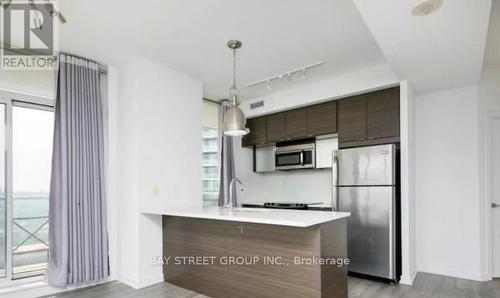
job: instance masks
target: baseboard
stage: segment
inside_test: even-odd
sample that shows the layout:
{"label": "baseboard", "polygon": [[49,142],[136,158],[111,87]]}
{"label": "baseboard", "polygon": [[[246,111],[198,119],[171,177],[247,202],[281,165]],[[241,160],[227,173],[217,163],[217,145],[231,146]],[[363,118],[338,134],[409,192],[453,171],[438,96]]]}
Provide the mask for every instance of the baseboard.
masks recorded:
{"label": "baseboard", "polygon": [[149,276],[144,277],[137,280],[132,278],[128,278],[123,276],[121,276],[117,280],[135,289],[140,289],[156,284],[164,282],[164,280],[162,272],[158,273],[152,274]]}
{"label": "baseboard", "polygon": [[479,281],[491,281],[492,279],[492,277],[487,273],[481,273],[480,276],[481,280]]}
{"label": "baseboard", "polygon": [[3,298],[18,298],[20,297],[27,298],[53,295],[82,288],[94,286],[101,284],[107,283],[113,281],[113,279],[110,278],[97,282],[86,284],[81,284],[73,286],[68,286],[64,288],[58,288],[50,286],[44,281],[38,281],[26,283],[11,287],[13,289],[4,288],[0,296]]}
{"label": "baseboard", "polygon": [[484,274],[479,272],[475,273],[467,273],[451,271],[441,271],[427,270],[423,269],[425,270],[419,270],[419,272],[433,274],[451,277],[462,279],[477,281],[486,281],[489,279],[485,278]]}
{"label": "baseboard", "polygon": [[410,285],[412,285],[415,278],[418,272],[415,270],[408,275],[402,275],[400,281],[401,284]]}
{"label": "baseboard", "polygon": [[139,284],[140,288],[142,288],[150,286],[156,284],[163,283],[164,281],[163,273],[161,271],[159,274],[155,274],[145,278],[141,278]]}

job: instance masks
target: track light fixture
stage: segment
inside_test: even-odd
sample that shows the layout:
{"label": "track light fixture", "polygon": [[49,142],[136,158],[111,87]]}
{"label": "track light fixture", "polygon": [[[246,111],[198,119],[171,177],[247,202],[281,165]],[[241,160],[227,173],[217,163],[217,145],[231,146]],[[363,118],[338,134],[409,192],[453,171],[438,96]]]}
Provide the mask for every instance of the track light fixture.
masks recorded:
{"label": "track light fixture", "polygon": [[270,85],[271,81],[275,80],[284,79],[287,83],[291,83],[292,77],[295,74],[301,73],[302,79],[306,79],[307,75],[307,71],[311,69],[319,66],[323,64],[323,62],[320,62],[313,64],[296,69],[283,74],[278,75],[248,84],[247,87],[250,87],[265,83],[267,88],[267,90],[271,90],[271,86]]}
{"label": "track light fixture", "polygon": [[270,81],[269,79],[266,83],[266,87],[269,92],[272,88],[270,82]]}
{"label": "track light fixture", "polygon": [[3,0],[5,1],[0,1],[0,6],[1,6],[5,9],[7,9],[10,5],[11,3],[12,5],[12,0]]}
{"label": "track light fixture", "polygon": [[52,17],[57,18],[58,20],[61,24],[65,24],[67,21],[63,14],[59,11],[56,10],[53,3],[52,3],[48,0],[44,0],[46,9]]}
{"label": "track light fixture", "polygon": [[292,78],[290,73],[289,73],[285,75],[285,79],[287,83],[291,83],[291,78]]}

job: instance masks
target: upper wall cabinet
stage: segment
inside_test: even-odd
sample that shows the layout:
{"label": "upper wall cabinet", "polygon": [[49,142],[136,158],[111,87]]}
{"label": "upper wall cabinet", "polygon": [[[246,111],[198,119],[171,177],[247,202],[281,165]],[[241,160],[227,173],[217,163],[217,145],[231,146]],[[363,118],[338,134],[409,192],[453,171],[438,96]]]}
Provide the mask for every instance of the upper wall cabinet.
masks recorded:
{"label": "upper wall cabinet", "polygon": [[381,138],[396,137],[400,135],[400,95],[399,88],[392,88],[390,89],[374,92],[366,95],[367,97],[367,138],[371,140]]}
{"label": "upper wall cabinet", "polygon": [[286,123],[285,122],[286,132],[286,140],[294,140],[307,137],[307,113],[305,108],[301,108],[303,109],[298,109],[289,111],[285,113]]}
{"label": "upper wall cabinet", "polygon": [[266,117],[257,117],[259,118],[247,119],[247,126],[251,132],[242,138],[242,146],[249,146],[267,144],[267,128]]}
{"label": "upper wall cabinet", "polygon": [[373,92],[292,110],[252,119],[247,122],[251,132],[248,136],[243,138],[242,145],[247,146],[261,145],[308,138],[334,133],[338,133],[339,139],[339,148],[344,148],[391,143],[396,143],[400,141],[400,91],[398,87]]}
{"label": "upper wall cabinet", "polygon": [[273,143],[285,141],[286,137],[286,129],[285,125],[286,125],[285,113],[278,113],[271,115],[267,116],[267,142],[269,143]]}
{"label": "upper wall cabinet", "polygon": [[337,105],[336,101],[315,105],[307,107],[307,136],[310,137],[321,135],[336,133],[337,131]]}
{"label": "upper wall cabinet", "polygon": [[365,95],[358,96],[342,99],[338,101],[338,124],[339,142],[361,141],[366,139],[367,131],[366,122],[367,110],[366,99]]}
{"label": "upper wall cabinet", "polygon": [[399,87],[397,87],[339,100],[338,105],[338,115],[339,147],[342,148],[392,143],[400,142],[400,96]]}

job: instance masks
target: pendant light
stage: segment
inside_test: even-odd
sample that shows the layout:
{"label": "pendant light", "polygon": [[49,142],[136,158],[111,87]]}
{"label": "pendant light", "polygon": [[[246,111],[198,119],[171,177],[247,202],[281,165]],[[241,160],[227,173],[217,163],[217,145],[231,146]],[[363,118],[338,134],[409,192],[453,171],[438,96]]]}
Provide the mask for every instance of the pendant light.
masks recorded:
{"label": "pendant light", "polygon": [[230,40],[227,44],[228,47],[233,50],[233,84],[230,89],[230,102],[225,105],[224,110],[223,134],[229,136],[242,136],[248,134],[250,130],[246,126],[246,120],[244,114],[240,108],[238,107],[239,103],[239,91],[236,85],[236,50],[242,46],[241,42],[237,40]]}

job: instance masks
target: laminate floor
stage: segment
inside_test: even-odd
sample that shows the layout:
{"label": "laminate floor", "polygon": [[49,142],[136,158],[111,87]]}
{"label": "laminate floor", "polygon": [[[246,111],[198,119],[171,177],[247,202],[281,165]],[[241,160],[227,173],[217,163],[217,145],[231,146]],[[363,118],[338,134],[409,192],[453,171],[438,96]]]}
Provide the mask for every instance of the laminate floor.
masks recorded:
{"label": "laminate floor", "polygon": [[[415,297],[464,298],[480,297],[485,298],[500,298],[500,280],[488,282],[479,282],[423,273],[419,273],[414,282],[413,286],[399,285],[392,285],[354,277],[349,277],[349,297],[362,298],[402,298],[407,297],[411,298]],[[166,283],[156,285],[139,290],[135,290],[119,282],[108,283],[58,294],[50,297],[64,297],[85,298],[89,297],[96,298],[100,297],[107,298],[130,298],[134,297],[149,298],[163,298],[167,297],[184,298],[198,298],[207,297],[191,291]]]}

